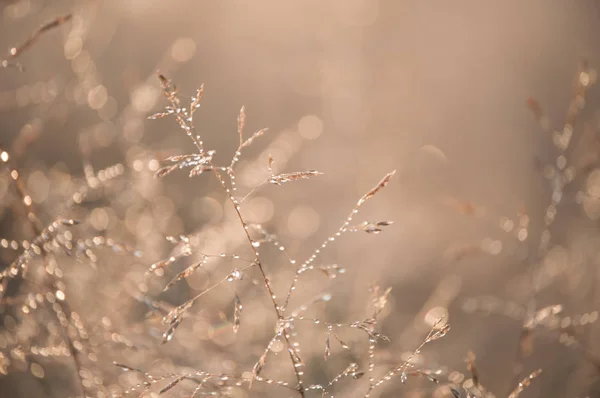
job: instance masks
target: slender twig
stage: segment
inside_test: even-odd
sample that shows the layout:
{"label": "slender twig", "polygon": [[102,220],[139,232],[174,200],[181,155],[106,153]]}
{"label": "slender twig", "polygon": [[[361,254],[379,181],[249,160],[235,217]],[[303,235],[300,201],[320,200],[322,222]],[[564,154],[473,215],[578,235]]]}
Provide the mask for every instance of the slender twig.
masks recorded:
{"label": "slender twig", "polygon": [[[224,190],[229,201],[233,206],[238,219],[242,226],[247,240],[254,256],[254,263],[259,270],[263,279],[263,283],[271,300],[275,312],[279,321],[283,320],[284,315],[276,301],[274,291],[263,267],[258,250],[253,244],[253,240],[249,232],[249,227],[241,214],[241,208],[239,203],[233,196],[225,181],[213,163],[212,159],[210,156],[207,162],[222,188]],[[169,80],[160,73],[158,76],[167,99],[169,101],[178,123],[186,132],[198,150],[200,155],[204,157],[205,153],[202,141],[195,134],[193,119],[188,112],[180,107],[180,102],[175,89],[171,87]],[[283,334],[293,366],[294,371],[298,384],[298,391],[303,398],[305,396],[303,383],[301,374],[298,368],[301,367],[300,357],[290,339],[289,333],[285,330]],[[243,128],[244,110],[242,107],[238,128],[241,137]],[[244,145],[240,137],[240,148]]]}

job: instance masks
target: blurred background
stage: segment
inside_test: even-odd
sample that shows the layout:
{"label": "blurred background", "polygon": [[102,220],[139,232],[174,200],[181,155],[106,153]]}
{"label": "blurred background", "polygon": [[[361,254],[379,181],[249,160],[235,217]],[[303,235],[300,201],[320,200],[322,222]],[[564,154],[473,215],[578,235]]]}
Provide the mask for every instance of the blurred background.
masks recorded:
{"label": "blurred background", "polygon": [[[247,221],[262,225],[285,250],[285,255],[266,244],[261,248],[278,297],[284,296],[295,272],[286,255],[301,262],[343,223],[358,199],[388,172],[398,170],[390,184],[361,210],[353,222],[394,220],[381,234],[350,233],[324,250],[317,264],[339,264],[347,271],[334,280],[314,274],[315,283],[300,282],[297,305],[323,292],[332,292],[331,302],[317,304],[315,314],[345,324],[364,318],[372,284],[393,288],[377,328],[392,340],[377,348],[382,371],[403,359],[419,345],[436,318],[443,315],[453,328],[445,338],[426,346],[415,365],[438,373],[439,385],[414,377],[403,387],[398,378],[376,392],[382,396],[451,396],[449,386],[468,388],[474,384],[465,359],[472,350],[486,396],[507,396],[531,371],[544,369],[523,396],[600,397],[597,312],[600,301],[598,265],[600,202],[600,169],[597,162],[600,90],[593,85],[600,60],[600,6],[596,1],[444,2],[353,0],[255,1],[4,1],[0,1],[0,58],[23,66],[0,68],[0,149],[8,155],[0,182],[0,268],[8,268],[37,234],[35,224],[46,226],[60,216],[82,220],[71,233],[83,243],[81,256],[56,255],[70,306],[67,332],[79,317],[92,337],[76,362],[31,352],[33,346],[63,347],[57,335],[38,326],[56,315],[23,313],[19,297],[35,296],[35,285],[18,283],[5,310],[0,346],[5,363],[0,378],[0,396],[76,396],[77,372],[89,397],[122,394],[141,380],[139,373],[122,374],[112,360],[158,375],[203,368],[218,374],[250,371],[272,336],[274,316],[256,271],[235,289],[245,307],[237,339],[231,332],[233,290],[226,286],[200,306],[166,345],[159,345],[165,326],[145,315],[149,298],[177,306],[238,266],[229,260],[208,262],[206,271],[161,294],[165,284],[203,253],[251,255],[230,205],[210,174],[188,179],[185,169],[158,180],[152,177],[166,157],[194,152],[193,144],[173,119],[146,120],[167,105],[156,76],[157,70],[175,82],[185,104],[203,82],[204,94],[194,122],[207,148],[216,150],[215,163],[228,165],[238,145],[237,118],[242,104],[246,108],[245,136],[267,126],[270,130],[243,153],[237,175],[237,196],[242,197],[266,178],[267,158],[272,154],[276,174],[315,169],[324,175],[279,186],[263,185],[242,203]],[[303,346],[309,383],[326,383],[353,360],[366,365],[364,335],[348,335],[358,346],[347,355],[338,345],[327,363],[323,361],[324,330],[311,327]],[[165,236],[192,236],[191,253],[162,274],[147,280],[145,270],[187,244],[170,244]],[[8,51],[23,42],[41,25],[65,14],[73,18],[45,33],[15,59]],[[254,390],[231,389],[230,396],[296,396],[288,390],[258,386]],[[338,396],[363,396],[367,380],[339,385]],[[275,380],[294,375],[284,351],[281,368],[265,368]],[[194,390],[194,382],[164,393],[179,397]],[[31,277],[44,279],[49,265],[42,260]],[[531,353],[522,326],[529,321],[534,337]],[[11,170],[19,170],[18,190]]]}

